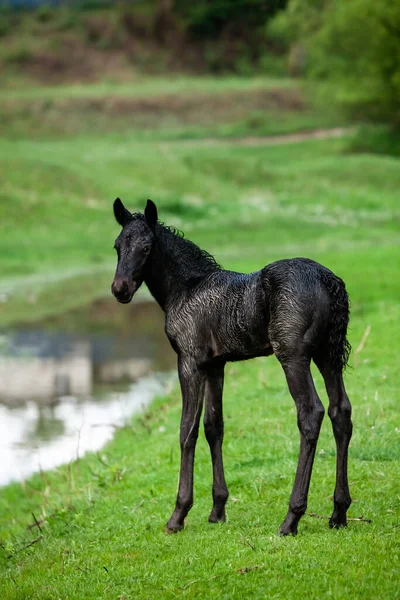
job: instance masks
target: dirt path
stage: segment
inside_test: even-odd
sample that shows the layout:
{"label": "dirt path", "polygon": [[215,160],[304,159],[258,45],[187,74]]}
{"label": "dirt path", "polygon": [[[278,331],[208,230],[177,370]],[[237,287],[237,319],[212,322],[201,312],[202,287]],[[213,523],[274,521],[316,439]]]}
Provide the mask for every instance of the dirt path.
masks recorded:
{"label": "dirt path", "polygon": [[228,145],[235,146],[252,146],[275,145],[294,144],[309,140],[319,140],[336,138],[340,138],[349,135],[354,132],[353,128],[338,127],[330,129],[319,129],[312,131],[289,134],[285,134],[266,136],[248,136],[241,138],[207,138],[187,140],[175,140],[166,142],[167,144],[176,143],[194,146],[205,146],[209,145],[216,146]]}

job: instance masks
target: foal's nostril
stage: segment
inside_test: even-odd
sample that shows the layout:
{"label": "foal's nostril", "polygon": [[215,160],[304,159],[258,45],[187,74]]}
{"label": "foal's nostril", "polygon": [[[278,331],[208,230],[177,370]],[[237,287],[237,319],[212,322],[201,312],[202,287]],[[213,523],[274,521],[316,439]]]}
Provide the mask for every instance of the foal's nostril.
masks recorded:
{"label": "foal's nostril", "polygon": [[114,280],[113,284],[112,285],[112,292],[115,296],[116,295],[124,294],[128,292],[129,288],[127,281],[118,279],[119,280]]}

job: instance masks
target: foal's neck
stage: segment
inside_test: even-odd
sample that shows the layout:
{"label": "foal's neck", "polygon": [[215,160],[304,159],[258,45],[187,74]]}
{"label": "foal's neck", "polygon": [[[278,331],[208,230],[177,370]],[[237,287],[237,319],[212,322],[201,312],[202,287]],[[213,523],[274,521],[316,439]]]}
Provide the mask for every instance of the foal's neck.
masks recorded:
{"label": "foal's neck", "polygon": [[158,223],[156,229],[156,238],[145,276],[145,282],[154,297],[164,311],[174,302],[178,301],[184,294],[188,292],[202,279],[221,268],[210,254],[202,250],[192,242],[185,239],[174,230]]}

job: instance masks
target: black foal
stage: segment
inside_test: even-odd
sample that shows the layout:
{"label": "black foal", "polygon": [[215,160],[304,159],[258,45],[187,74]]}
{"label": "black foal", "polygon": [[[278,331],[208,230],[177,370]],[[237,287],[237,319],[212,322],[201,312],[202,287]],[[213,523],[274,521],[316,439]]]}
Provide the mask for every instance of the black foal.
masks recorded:
{"label": "black foal", "polygon": [[165,331],[178,357],[178,370],[183,402],[180,432],[181,461],[179,486],[175,509],[167,525],[168,531],[175,532],[184,528],[184,520],[193,503],[193,472],[195,448],[203,405],[205,400],[205,433],[210,447],[213,469],[213,507],[209,518],[211,522],[224,521],[228,489],[225,481],[222,456],[223,426],[222,398],[224,377],[224,365],[228,362],[275,354],[283,368],[290,392],[296,404],[298,425],[300,432],[300,455],[287,515],[279,530],[282,535],[296,534],[299,520],[306,510],[309,485],[316,447],[324,412],[310,373],[310,363],[313,359],[324,378],[329,399],[329,408],[337,449],[336,483],[331,527],[346,526],[346,511],[351,503],[347,475],[348,447],[352,432],[351,407],[345,388],[342,375],[350,349],[346,336],[349,314],[348,296],[343,281],[322,265],[304,258],[277,261],[254,273],[246,274],[223,270],[209,254],[181,236],[173,229],[158,222],[156,206],[149,199],[144,212],[131,214],[118,198],[114,204],[114,214],[122,229],[114,245],[119,258],[111,291],[120,303],[128,303],[143,281],[165,312]]}

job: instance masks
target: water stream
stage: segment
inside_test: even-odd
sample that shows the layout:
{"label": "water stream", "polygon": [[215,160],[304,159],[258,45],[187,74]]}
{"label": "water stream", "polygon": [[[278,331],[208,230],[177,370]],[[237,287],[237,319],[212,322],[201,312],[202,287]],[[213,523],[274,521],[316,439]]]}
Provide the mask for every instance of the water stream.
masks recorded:
{"label": "water stream", "polygon": [[90,450],[98,450],[112,437],[115,429],[128,421],[134,413],[143,409],[156,395],[165,393],[175,378],[170,372],[175,369],[176,359],[165,336],[163,314],[154,302],[144,302],[121,306],[111,299],[97,301],[91,305],[41,322],[0,331],[0,485],[25,478],[36,471],[49,469],[72,460]]}

